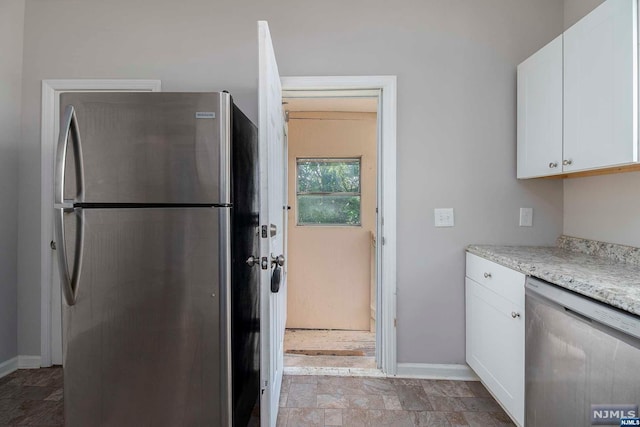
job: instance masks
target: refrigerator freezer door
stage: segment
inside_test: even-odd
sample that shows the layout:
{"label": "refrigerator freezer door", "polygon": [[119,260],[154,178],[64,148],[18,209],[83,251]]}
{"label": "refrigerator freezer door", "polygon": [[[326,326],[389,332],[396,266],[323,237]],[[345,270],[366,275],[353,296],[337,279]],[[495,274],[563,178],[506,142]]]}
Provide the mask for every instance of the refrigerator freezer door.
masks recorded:
{"label": "refrigerator freezer door", "polygon": [[[84,226],[84,240],[82,246],[83,260],[76,291],[75,305],[64,307],[63,325],[66,338],[64,353],[64,385],[65,425],[69,427],[106,426],[227,426],[230,411],[229,336],[229,261],[228,208],[168,208],[164,209],[83,209],[80,215]],[[71,250],[75,243],[74,227],[79,215],[71,211],[67,216],[65,243]]]}
{"label": "refrigerator freezer door", "polygon": [[[230,179],[231,97],[225,93],[67,93],[61,95],[61,112],[71,104],[74,108],[78,126],[74,129],[80,148],[67,151],[64,178],[64,199],[74,202],[95,203],[220,204],[230,203]],[[78,163],[83,165],[83,191],[79,192],[76,187]],[[76,162],[77,152],[82,154],[82,162]],[[65,123],[60,124],[64,132]]]}

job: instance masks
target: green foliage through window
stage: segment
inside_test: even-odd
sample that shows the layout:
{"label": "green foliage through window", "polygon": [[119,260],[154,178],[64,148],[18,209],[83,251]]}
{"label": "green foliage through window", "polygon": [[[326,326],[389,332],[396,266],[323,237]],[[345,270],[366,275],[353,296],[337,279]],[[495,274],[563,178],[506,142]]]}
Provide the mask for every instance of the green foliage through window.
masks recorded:
{"label": "green foliage through window", "polygon": [[297,159],[297,208],[299,225],[361,225],[361,208],[360,159]]}

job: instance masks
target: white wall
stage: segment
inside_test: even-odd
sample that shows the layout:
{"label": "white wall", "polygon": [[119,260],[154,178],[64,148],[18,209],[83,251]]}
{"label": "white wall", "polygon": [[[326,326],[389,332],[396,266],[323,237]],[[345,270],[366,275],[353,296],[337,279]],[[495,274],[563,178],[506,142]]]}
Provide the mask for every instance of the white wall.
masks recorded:
{"label": "white wall", "polygon": [[[563,233],[568,235],[634,246],[640,246],[640,172],[570,179],[566,179],[564,183],[564,226]],[[604,1],[602,0],[565,0],[565,9],[564,14],[565,28],[568,28]]]}
{"label": "white wall", "polygon": [[[40,210],[39,141],[40,79],[50,78],[162,78],[164,91],[229,89],[253,120],[257,115],[257,19],[269,20],[282,75],[398,75],[398,357],[400,362],[457,363],[464,362],[464,248],[469,243],[552,244],[562,230],[562,182],[552,180],[519,182],[515,179],[516,65],[560,33],[563,26],[563,0],[514,1],[510,0],[367,0],[308,2],[289,0],[258,1],[162,0],[69,0],[47,1],[27,0],[23,84],[23,134],[20,191],[20,354],[39,354],[39,254]],[[434,229],[432,212],[434,207],[453,207],[456,211],[456,228]],[[534,228],[518,228],[518,207],[534,207]]]}
{"label": "white wall", "polygon": [[24,0],[3,0],[0,4],[0,178],[0,347],[0,363],[17,356],[17,273],[18,177],[18,157],[21,135],[21,92],[24,12],[25,8]]}

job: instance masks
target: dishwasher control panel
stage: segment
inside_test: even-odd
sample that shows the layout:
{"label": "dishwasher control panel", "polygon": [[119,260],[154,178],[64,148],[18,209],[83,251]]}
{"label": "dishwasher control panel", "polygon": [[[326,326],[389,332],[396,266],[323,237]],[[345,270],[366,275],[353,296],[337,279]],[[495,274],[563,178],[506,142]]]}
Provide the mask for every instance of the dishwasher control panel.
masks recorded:
{"label": "dishwasher control panel", "polygon": [[632,336],[640,340],[640,318],[631,314],[624,313],[597,301],[591,299],[585,296],[581,296],[552,284],[545,282],[541,280],[529,277],[526,282],[525,286],[527,291],[535,293],[559,305],[563,306],[565,310],[577,313],[585,317],[589,320],[593,320]]}

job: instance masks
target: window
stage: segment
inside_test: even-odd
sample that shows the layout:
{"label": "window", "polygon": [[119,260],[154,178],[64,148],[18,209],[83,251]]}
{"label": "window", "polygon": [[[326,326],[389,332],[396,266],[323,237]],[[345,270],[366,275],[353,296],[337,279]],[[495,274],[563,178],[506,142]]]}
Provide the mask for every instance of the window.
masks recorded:
{"label": "window", "polygon": [[361,225],[361,193],[360,174],[361,158],[348,159],[306,158],[297,160],[297,186],[296,190],[297,204],[297,225],[336,225],[357,226]]}

